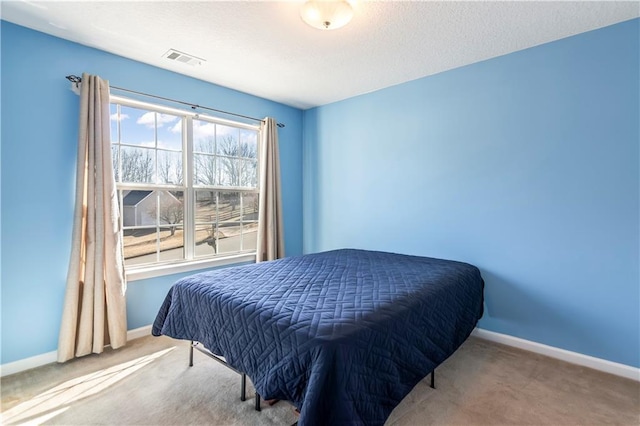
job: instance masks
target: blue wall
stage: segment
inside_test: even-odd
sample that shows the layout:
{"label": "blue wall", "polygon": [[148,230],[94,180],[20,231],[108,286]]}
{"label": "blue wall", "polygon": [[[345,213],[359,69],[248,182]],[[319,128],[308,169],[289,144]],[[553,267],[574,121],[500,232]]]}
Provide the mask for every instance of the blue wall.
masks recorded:
{"label": "blue wall", "polygon": [[[56,350],[69,255],[73,210],[79,98],[72,92],[64,75],[88,72],[109,80],[112,85],[196,103],[255,117],[272,116],[287,126],[279,131],[287,254],[293,255],[302,253],[302,111],[270,101],[163,70],[1,21],[2,74],[1,79],[1,177],[2,257],[1,278],[2,364]],[[169,286],[177,279],[177,275],[129,283],[128,301],[129,329],[150,325]]]}
{"label": "blue wall", "polygon": [[632,366],[640,367],[639,186],[639,20],[633,20],[314,109],[304,112],[304,252],[313,252],[347,246],[462,260],[479,266],[486,281],[486,312],[479,327]]}

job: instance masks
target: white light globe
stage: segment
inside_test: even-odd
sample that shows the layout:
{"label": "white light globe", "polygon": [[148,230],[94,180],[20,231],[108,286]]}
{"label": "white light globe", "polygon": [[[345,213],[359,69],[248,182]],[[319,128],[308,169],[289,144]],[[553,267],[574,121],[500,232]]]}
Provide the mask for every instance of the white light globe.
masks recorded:
{"label": "white light globe", "polygon": [[309,0],[302,6],[300,14],[304,22],[313,27],[324,30],[332,30],[340,28],[346,25],[353,18],[353,9],[349,2],[342,0]]}

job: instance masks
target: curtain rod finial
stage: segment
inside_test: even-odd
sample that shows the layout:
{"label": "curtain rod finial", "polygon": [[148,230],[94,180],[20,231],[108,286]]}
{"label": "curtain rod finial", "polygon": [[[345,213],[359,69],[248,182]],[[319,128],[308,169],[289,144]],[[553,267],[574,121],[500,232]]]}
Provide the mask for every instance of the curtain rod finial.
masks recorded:
{"label": "curtain rod finial", "polygon": [[71,89],[75,94],[80,95],[80,83],[82,82],[82,78],[75,75],[69,75],[65,77],[65,78],[71,82]]}
{"label": "curtain rod finial", "polygon": [[82,78],[75,75],[69,75],[65,77],[67,79],[71,82],[76,84],[81,83],[82,79]]}

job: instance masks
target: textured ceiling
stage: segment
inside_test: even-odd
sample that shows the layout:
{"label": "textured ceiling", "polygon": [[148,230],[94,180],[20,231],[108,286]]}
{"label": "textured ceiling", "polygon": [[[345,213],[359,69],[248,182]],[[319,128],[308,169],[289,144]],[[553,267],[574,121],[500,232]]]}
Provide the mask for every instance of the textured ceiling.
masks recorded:
{"label": "textured ceiling", "polygon": [[[255,1],[251,2],[136,1],[120,2],[2,1],[0,12],[2,19],[56,36],[200,79],[304,109],[336,101],[612,24],[640,16],[640,7],[637,1],[524,2],[450,1],[380,2],[360,1],[355,4],[355,17],[348,26],[334,31],[322,31],[307,26],[298,16],[302,1],[276,2]],[[170,47],[206,59],[202,65],[194,67],[169,61],[162,56]]]}

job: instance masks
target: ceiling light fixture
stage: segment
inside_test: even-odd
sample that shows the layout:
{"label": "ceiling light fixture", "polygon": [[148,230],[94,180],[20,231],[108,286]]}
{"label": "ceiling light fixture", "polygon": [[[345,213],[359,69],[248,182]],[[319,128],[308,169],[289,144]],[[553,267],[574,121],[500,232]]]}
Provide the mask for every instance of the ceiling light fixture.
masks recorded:
{"label": "ceiling light fixture", "polygon": [[344,0],[309,0],[302,6],[300,14],[304,22],[313,27],[324,30],[331,30],[340,28],[349,23],[353,16],[353,8],[349,2]]}

